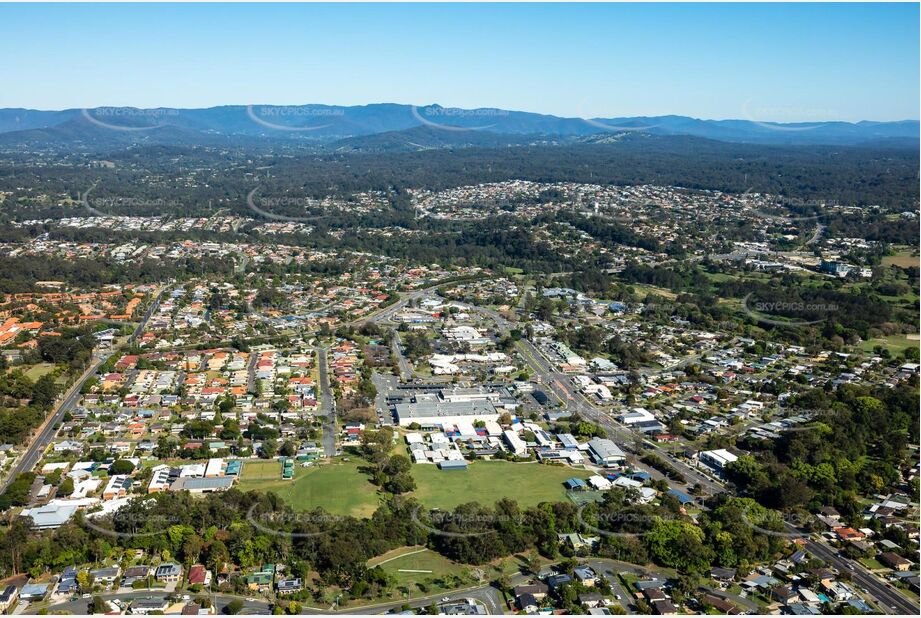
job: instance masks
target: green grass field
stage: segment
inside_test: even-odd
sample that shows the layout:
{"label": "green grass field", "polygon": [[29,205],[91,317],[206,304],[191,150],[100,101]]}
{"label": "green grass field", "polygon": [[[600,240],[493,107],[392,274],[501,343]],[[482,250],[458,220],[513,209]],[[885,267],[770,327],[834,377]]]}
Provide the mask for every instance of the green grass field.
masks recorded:
{"label": "green grass field", "polygon": [[895,335],[867,340],[860,343],[860,348],[865,351],[872,353],[874,347],[878,345],[888,348],[893,355],[900,355],[907,347],[919,347],[919,339],[908,339],[909,335]]}
{"label": "green grass field", "polygon": [[516,464],[500,461],[478,461],[471,464],[467,470],[442,471],[433,465],[413,465],[412,472],[418,486],[413,495],[428,508],[452,509],[460,504],[473,501],[490,506],[503,497],[514,499],[522,506],[532,506],[545,501],[567,501],[566,492],[562,483],[572,477],[587,478],[587,473],[566,467],[535,464]]}
{"label": "green grass field", "polygon": [[368,561],[369,566],[379,566],[394,577],[400,586],[406,584],[451,574],[461,576],[467,567],[456,563],[433,551],[425,548],[402,548]]}
{"label": "green grass field", "polygon": [[52,372],[56,366],[51,363],[39,363],[29,367],[24,373],[29,378],[34,381],[47,374]]}
{"label": "green grass field", "polygon": [[[374,602],[407,600],[422,595],[440,594],[478,583],[469,567],[451,561],[431,550],[420,547],[402,547],[367,561],[369,567],[379,566],[395,579],[395,583],[389,594],[373,600]],[[343,602],[343,607],[359,607],[368,603],[367,598],[360,601]]]}
{"label": "green grass field", "polygon": [[[542,465],[536,463],[516,464],[500,461],[479,461],[471,464],[466,471],[442,471],[432,465],[414,465],[411,470],[418,486],[412,495],[429,508],[451,509],[462,503],[474,501],[490,506],[503,497],[514,499],[522,506],[532,506],[545,501],[568,501],[567,494],[562,483],[571,477],[588,478],[586,472],[566,467]],[[376,488],[359,469],[358,462],[339,462],[306,468],[295,465],[294,480],[281,480],[281,465],[276,461],[246,461],[243,466],[243,473],[237,487],[244,491],[255,490],[275,493],[296,509],[306,511],[320,506],[333,514],[369,517],[380,504]]]}
{"label": "green grass field", "polygon": [[255,490],[275,493],[295,509],[307,511],[320,506],[332,514],[368,517],[376,510],[379,502],[375,486],[370,483],[367,476],[359,471],[357,462],[339,462],[306,468],[295,465],[294,480],[281,480],[281,465],[276,461],[244,463],[242,476],[238,485],[242,491]]}

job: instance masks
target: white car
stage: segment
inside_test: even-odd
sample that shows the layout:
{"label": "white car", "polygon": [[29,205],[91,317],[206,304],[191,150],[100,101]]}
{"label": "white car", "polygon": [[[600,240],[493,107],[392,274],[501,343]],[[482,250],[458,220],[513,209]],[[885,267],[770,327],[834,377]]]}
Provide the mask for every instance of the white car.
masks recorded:
{"label": "white car", "polygon": [[441,602],[447,602],[451,599],[448,597],[443,597],[441,600]]}

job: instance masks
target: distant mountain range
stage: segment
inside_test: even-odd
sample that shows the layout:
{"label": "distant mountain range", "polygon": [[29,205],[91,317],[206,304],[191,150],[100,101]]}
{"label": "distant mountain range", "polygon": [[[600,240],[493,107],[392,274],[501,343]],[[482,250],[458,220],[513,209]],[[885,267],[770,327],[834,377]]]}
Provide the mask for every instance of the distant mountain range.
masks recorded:
{"label": "distant mountain range", "polygon": [[345,152],[420,150],[433,148],[498,147],[522,145],[615,142],[625,135],[636,133],[655,136],[690,136],[727,142],[772,145],[823,145],[919,147],[919,121],[871,122],[768,123],[750,120],[703,120],[680,116],[581,119],[489,108],[471,109],[445,108],[438,105],[417,106],[388,104],[343,107],[311,104],[294,106],[256,105],[188,109],[160,108],[148,109],[108,107],[46,111],[10,108],[0,109],[0,148],[102,150],[137,144],[238,146],[277,143],[312,145],[318,149]]}

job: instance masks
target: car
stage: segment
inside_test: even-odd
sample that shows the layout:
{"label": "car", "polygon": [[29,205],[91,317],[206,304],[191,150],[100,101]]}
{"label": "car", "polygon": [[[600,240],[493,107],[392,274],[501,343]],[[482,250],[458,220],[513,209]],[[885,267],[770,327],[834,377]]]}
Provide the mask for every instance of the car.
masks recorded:
{"label": "car", "polygon": [[82,594],[81,597],[83,599],[89,599],[93,596],[91,594],[85,593],[86,594]]}
{"label": "car", "polygon": [[619,594],[615,594],[615,598],[619,601],[621,600],[621,596]]}
{"label": "car", "polygon": [[441,599],[441,602],[447,602],[451,599],[450,598],[446,596]]}

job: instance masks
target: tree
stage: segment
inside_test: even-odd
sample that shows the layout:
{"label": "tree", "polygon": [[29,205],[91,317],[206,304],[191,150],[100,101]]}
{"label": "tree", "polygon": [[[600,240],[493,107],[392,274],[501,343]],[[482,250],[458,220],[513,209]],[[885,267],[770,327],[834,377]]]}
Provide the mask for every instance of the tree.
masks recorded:
{"label": "tree", "polygon": [[109,469],[110,474],[115,475],[124,475],[131,474],[134,470],[134,464],[126,459],[119,459],[112,463]]}
{"label": "tree", "polygon": [[537,552],[533,550],[527,554],[524,561],[526,570],[533,575],[538,575],[541,567],[541,561]]}
{"label": "tree", "polygon": [[689,572],[700,572],[709,567],[712,557],[712,550],[704,544],[704,532],[696,526],[688,522],[657,518],[652,528],[647,534],[644,540],[654,560],[663,565]]}
{"label": "tree", "polygon": [[234,615],[239,614],[242,610],[244,606],[243,602],[238,599],[233,599],[225,606],[223,612],[229,615]]}
{"label": "tree", "polygon": [[46,373],[39,378],[34,384],[32,394],[32,404],[44,410],[50,409],[54,403],[58,392],[54,377],[50,373]]}
{"label": "tree", "polygon": [[80,571],[77,573],[76,580],[78,585],[81,591],[85,593],[92,591],[93,580],[93,576],[90,572],[86,571]]}
{"label": "tree", "polygon": [[58,488],[58,494],[64,496],[68,496],[72,494],[75,488],[73,478],[69,477],[65,477]]}
{"label": "tree", "polygon": [[276,439],[265,439],[261,445],[261,450],[260,454],[262,458],[267,459],[271,459],[275,457],[278,447]]}
{"label": "tree", "polygon": [[96,595],[92,597],[91,603],[88,606],[89,613],[94,614],[105,614],[111,611],[111,608],[106,600],[100,596]]}

